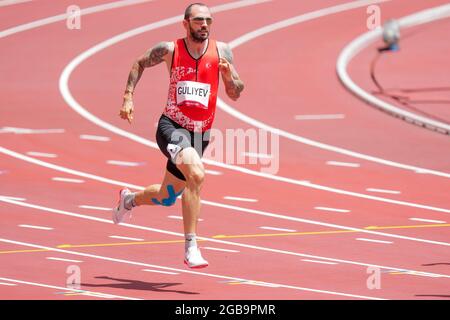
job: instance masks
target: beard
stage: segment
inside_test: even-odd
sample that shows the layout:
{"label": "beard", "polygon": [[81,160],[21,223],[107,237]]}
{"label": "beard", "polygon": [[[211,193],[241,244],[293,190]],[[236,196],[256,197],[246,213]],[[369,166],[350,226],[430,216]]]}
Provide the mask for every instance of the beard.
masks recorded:
{"label": "beard", "polygon": [[[208,32],[207,28],[203,28],[197,31],[195,31],[189,24],[189,29],[191,37],[192,38],[194,42],[201,43],[205,41],[209,38],[209,30]],[[205,34],[202,34],[202,32],[205,32]]]}

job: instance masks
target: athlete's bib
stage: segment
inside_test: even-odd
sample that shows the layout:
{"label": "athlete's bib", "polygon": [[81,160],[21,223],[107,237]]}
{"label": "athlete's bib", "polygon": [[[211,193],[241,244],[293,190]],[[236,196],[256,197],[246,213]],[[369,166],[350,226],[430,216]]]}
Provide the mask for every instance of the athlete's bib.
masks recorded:
{"label": "athlete's bib", "polygon": [[192,81],[178,81],[177,83],[176,90],[177,104],[195,107],[199,107],[204,109],[208,109],[208,106],[211,88],[211,84]]}

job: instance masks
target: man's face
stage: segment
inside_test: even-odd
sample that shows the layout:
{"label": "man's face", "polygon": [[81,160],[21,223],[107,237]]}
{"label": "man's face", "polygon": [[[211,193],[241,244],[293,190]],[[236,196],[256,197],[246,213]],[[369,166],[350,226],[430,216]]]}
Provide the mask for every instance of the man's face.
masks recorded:
{"label": "man's face", "polygon": [[212,18],[208,8],[203,6],[197,6],[197,5],[192,8],[191,12],[191,16],[187,22],[187,29],[190,35],[192,40],[199,43],[203,42],[209,38],[210,31],[210,27],[212,22]]}

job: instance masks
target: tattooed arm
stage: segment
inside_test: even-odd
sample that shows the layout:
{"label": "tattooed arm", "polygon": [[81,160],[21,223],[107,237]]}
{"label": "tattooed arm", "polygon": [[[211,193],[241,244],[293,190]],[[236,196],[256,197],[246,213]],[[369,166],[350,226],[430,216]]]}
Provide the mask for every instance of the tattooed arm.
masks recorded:
{"label": "tattooed arm", "polygon": [[174,44],[171,42],[161,42],[149,50],[136,60],[133,65],[129,74],[125,92],[123,98],[123,104],[119,114],[122,119],[126,119],[130,124],[133,117],[134,106],[133,103],[133,96],[136,86],[140,79],[145,68],[151,67],[159,64],[164,61],[169,65],[174,48]]}
{"label": "tattooed arm", "polygon": [[231,49],[226,43],[218,42],[219,53],[220,53],[219,69],[222,75],[222,78],[224,82],[227,95],[233,100],[236,101],[239,97],[244,88],[244,83],[240,78],[233,64],[233,55]]}

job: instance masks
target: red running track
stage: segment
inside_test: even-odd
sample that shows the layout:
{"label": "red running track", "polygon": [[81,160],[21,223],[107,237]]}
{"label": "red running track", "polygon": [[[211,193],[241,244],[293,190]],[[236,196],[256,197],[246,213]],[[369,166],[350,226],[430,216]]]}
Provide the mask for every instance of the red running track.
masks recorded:
{"label": "red running track", "polygon": [[[85,118],[68,106],[59,89],[60,74],[75,57],[101,42],[126,31],[181,14],[188,1],[149,1],[83,15],[81,30],[68,30],[64,20],[36,27],[0,38],[2,79],[0,193],[2,222],[0,226],[0,297],[4,299],[410,299],[447,299],[450,284],[449,257],[449,137],[411,125],[367,106],[344,89],[335,75],[336,60],[343,47],[366,30],[367,5],[329,14],[262,35],[233,49],[237,66],[247,88],[236,104],[221,95],[226,103],[253,119],[290,133],[294,138],[279,137],[279,171],[262,177],[259,165],[245,164],[226,167],[205,163],[208,174],[202,193],[203,205],[199,228],[202,250],[211,266],[195,272],[182,265],[183,249],[181,206],[136,208],[128,225],[113,226],[108,209],[114,205],[119,187],[126,184],[135,189],[161,181],[165,162],[159,150],[117,134]],[[76,102],[102,121],[154,142],[155,123],[161,112],[167,89],[167,74],[163,66],[146,71],[137,89],[135,122],[131,126],[117,118],[122,92],[132,60],[157,41],[174,39],[183,35],[179,22],[136,35],[101,50],[76,66],[67,84]],[[228,42],[259,28],[303,14],[348,3],[346,1],[267,1],[215,13],[213,37]],[[419,50],[420,36],[408,38],[399,67],[380,66],[379,75],[407,86],[423,83],[438,87],[444,82],[437,72],[423,73],[423,69],[437,71],[445,59],[435,50],[421,50],[421,67],[410,50]],[[62,13],[71,1],[33,1],[2,8],[1,30]],[[441,1],[380,2],[383,17],[400,17],[445,3]],[[369,49],[354,58],[348,70],[355,81],[368,90],[372,89],[368,69],[372,53]],[[249,129],[255,126],[219,109],[215,125],[216,129]],[[389,165],[304,144],[302,137],[394,163]],[[67,288],[68,267],[77,266],[81,272],[81,293]],[[444,20],[423,28],[419,34],[429,40],[441,37],[441,28],[449,24]],[[344,114],[343,118],[329,120],[295,120],[296,115]],[[370,266],[380,272],[380,289],[369,289]],[[399,167],[396,163],[439,172],[426,174]],[[106,1],[78,1],[81,9],[100,5]],[[61,129],[53,132],[26,132],[10,128]],[[81,135],[107,136],[106,142],[81,139]],[[109,164],[110,160],[134,162],[138,165],[126,167]],[[330,161],[345,162],[353,166],[331,165]],[[405,73],[414,69],[416,83]],[[450,50],[450,44],[441,42],[438,47]],[[211,7],[228,1],[209,1]],[[228,197],[254,199],[249,203]]]}

